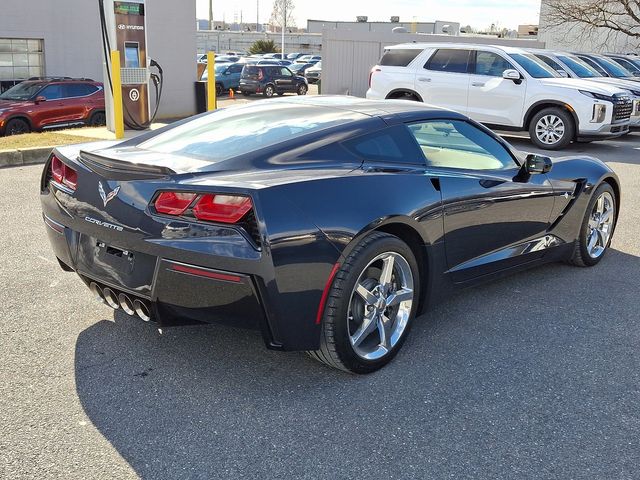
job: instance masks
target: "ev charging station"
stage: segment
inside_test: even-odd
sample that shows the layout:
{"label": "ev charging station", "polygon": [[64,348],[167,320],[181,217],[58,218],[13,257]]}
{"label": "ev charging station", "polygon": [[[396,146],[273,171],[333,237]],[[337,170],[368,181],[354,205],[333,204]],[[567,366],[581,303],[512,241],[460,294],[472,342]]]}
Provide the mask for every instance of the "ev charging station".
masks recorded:
{"label": "ev charging station", "polygon": [[[130,129],[138,130],[147,129],[155,117],[162,96],[162,69],[148,54],[147,43],[146,0],[98,0],[103,42],[106,116],[108,129],[118,136],[123,124]],[[155,105],[152,111],[150,99],[150,81],[155,89]],[[152,67],[157,68],[157,73],[150,72]]]}

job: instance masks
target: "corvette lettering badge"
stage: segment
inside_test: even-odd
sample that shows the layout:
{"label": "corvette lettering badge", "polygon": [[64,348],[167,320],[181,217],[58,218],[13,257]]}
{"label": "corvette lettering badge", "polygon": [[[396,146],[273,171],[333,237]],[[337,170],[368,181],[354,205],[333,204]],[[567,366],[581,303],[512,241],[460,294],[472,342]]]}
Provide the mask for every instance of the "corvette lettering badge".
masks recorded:
{"label": "corvette lettering badge", "polygon": [[100,181],[98,187],[99,194],[101,198],[103,201],[105,207],[107,206],[108,202],[115,198],[120,190],[120,186],[116,187],[114,190],[107,194],[106,193],[103,185]]}

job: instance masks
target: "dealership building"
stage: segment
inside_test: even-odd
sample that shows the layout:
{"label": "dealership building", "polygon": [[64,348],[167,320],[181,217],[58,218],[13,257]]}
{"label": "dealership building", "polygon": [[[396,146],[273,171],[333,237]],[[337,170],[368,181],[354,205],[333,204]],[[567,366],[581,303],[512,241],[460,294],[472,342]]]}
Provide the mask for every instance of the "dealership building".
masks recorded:
{"label": "dealership building", "polygon": [[[98,0],[22,0],[18,1],[3,1],[0,10],[0,89],[4,90],[17,82],[33,77],[53,77],[62,76],[103,80],[103,48]],[[194,58],[196,50],[196,34],[194,23],[196,9],[194,0],[146,0],[147,46],[150,56],[160,64],[164,71],[163,97],[157,118],[183,117],[196,112],[194,84],[197,72]]]}

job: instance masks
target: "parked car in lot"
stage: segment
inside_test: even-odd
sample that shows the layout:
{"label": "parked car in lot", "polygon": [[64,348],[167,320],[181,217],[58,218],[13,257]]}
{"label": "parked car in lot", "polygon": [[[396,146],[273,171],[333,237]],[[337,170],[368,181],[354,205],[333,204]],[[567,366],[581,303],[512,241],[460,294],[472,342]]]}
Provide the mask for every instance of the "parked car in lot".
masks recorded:
{"label": "parked car in lot", "polygon": [[628,70],[613,60],[602,55],[592,54],[576,53],[576,55],[603,75],[615,78],[628,80],[640,84],[640,77],[635,76]]}
{"label": "parked car in lot", "polygon": [[[216,91],[219,96],[230,89],[237,90],[239,86],[241,75],[244,65],[237,63],[226,63],[220,64],[216,63],[215,67],[216,83]],[[201,78],[202,81],[208,81],[208,70],[205,70]]]}
{"label": "parked car in lot", "polygon": [[304,53],[290,53],[285,57],[289,60],[294,61],[299,58],[305,55]]}
{"label": "parked car in lot", "polygon": [[294,75],[286,66],[266,65],[246,65],[242,72],[239,88],[243,95],[262,94],[266,97],[271,97],[276,94],[281,95],[288,92],[300,95],[306,95],[308,90],[308,85],[306,79],[298,75]]}
{"label": "parked car in lot", "polygon": [[305,55],[296,59],[295,63],[310,63],[315,64],[321,61],[321,56],[317,55]]}
{"label": "parked car in lot", "polygon": [[[369,373],[386,365],[399,352],[415,319],[425,308],[461,289],[544,263],[564,261],[583,267],[596,266],[606,254],[616,227],[622,190],[617,176],[603,161],[578,155],[559,159],[522,154],[486,128],[458,113],[407,101],[375,101],[345,97],[300,97],[253,103],[198,116],[128,141],[56,148],[45,165],[39,190],[45,226],[55,256],[64,270],[76,272],[99,301],[161,327],[217,321],[259,329],[268,348],[286,351],[301,350],[329,366],[355,373]],[[536,296],[558,287],[557,282],[543,285],[538,282],[519,295]]]}
{"label": "parked car in lot", "polygon": [[636,77],[640,77],[640,60],[635,59],[631,56],[612,54],[606,54],[605,56],[610,59],[617,63],[624,68],[630,72]]}
{"label": "parked car in lot", "polygon": [[626,91],[632,99],[633,103],[632,113],[630,119],[630,128],[634,129],[640,127],[640,85],[636,82],[629,81],[622,78],[615,78],[602,75],[583,60],[576,56],[570,53],[531,49],[529,51],[542,61],[558,72],[566,74],[569,78],[580,78],[601,84],[605,84],[620,88]]}
{"label": "parked car in lot", "polygon": [[299,75],[304,75],[305,71],[309,68],[313,66],[315,64],[309,63],[294,63],[288,66],[288,67],[294,74]]}
{"label": "parked car in lot", "polygon": [[54,128],[88,125],[98,126],[106,123],[103,85],[90,79],[52,78],[40,78],[22,82],[9,89],[0,95],[0,135],[12,135],[44,130]]}
{"label": "parked car in lot", "polygon": [[309,83],[316,83],[321,79],[322,65],[320,61],[312,66],[305,69],[304,74],[307,79]]}
{"label": "parked car in lot", "polygon": [[541,149],[561,149],[574,140],[596,140],[616,137],[628,133],[632,106],[631,98],[623,89],[582,80],[565,78],[527,51],[518,48],[464,44],[421,44],[411,43],[386,48],[379,64],[371,70],[367,98],[376,99],[403,99],[421,101],[461,112],[480,122],[497,128],[529,131],[533,143]]}

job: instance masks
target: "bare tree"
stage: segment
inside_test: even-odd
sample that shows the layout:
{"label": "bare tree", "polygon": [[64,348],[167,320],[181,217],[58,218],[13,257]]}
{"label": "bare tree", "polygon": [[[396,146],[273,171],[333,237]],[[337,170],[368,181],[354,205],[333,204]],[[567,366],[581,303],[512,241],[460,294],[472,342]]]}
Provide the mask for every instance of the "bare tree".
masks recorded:
{"label": "bare tree", "polygon": [[295,26],[294,14],[293,14],[295,6],[293,0],[274,0],[271,17],[271,23],[279,26],[284,29],[288,26]]}
{"label": "bare tree", "polygon": [[543,9],[546,13],[545,17],[550,27],[567,26],[575,31],[579,29],[583,32],[585,37],[598,31],[603,31],[608,34],[620,34],[640,40],[640,0],[543,0]]}
{"label": "bare tree", "polygon": [[282,40],[281,50],[282,54],[282,58],[285,58],[285,31],[288,26],[294,26],[294,20],[293,13],[295,5],[293,0],[274,0],[271,18],[271,23],[281,27]]}

